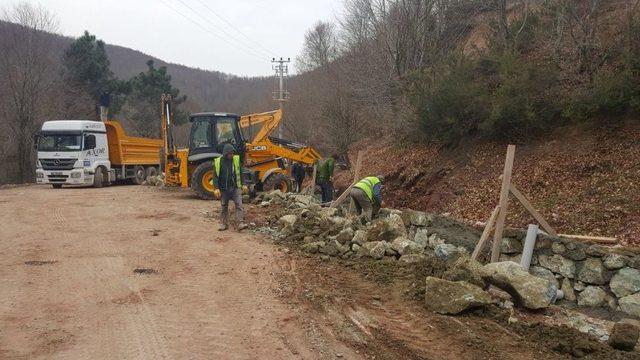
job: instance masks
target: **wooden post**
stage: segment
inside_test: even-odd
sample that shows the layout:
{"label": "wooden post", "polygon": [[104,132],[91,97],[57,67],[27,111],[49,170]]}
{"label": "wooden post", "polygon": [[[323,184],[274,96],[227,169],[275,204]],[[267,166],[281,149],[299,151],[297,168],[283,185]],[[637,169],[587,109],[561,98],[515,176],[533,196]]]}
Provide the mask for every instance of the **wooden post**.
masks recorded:
{"label": "wooden post", "polygon": [[485,226],[484,230],[478,243],[472,254],[471,258],[476,260],[483,248],[486,242],[489,238],[492,230],[493,230],[495,224],[496,218],[500,209],[499,205],[494,208],[494,209],[490,216],[490,217]]}
{"label": "wooden post", "polygon": [[515,145],[508,145],[503,175],[499,201],[499,206],[500,208],[496,222],[491,258],[491,262],[497,262],[499,259],[500,249],[508,205],[509,190],[512,176],[513,165],[515,154]]}
{"label": "wooden post", "polygon": [[510,184],[510,190],[513,195],[518,199],[527,210],[543,228],[547,233],[553,236],[557,236],[556,232],[544,218],[533,206],[525,196],[516,188],[514,184]]}
{"label": "wooden post", "polygon": [[316,176],[317,166],[318,165],[314,164],[311,182],[311,184],[307,186],[308,187],[304,189],[302,193],[307,194],[313,196],[314,193]]}
{"label": "wooden post", "polygon": [[[355,170],[354,175],[354,183],[358,181],[360,176],[362,161],[363,152],[359,150],[357,157]],[[353,203],[350,203],[349,208],[349,213],[351,213],[354,211],[354,207]]]}

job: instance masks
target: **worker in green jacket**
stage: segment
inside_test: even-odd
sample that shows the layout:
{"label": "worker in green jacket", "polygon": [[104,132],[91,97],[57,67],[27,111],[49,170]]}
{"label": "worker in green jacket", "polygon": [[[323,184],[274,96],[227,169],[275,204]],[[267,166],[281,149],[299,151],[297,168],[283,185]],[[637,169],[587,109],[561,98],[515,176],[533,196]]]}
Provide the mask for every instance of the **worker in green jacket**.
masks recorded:
{"label": "worker in green jacket", "polygon": [[366,222],[370,222],[375,215],[376,217],[381,207],[382,201],[381,189],[384,180],[383,176],[377,175],[379,176],[372,176],[366,177],[355,184],[350,191],[350,196],[354,203],[359,216],[363,216]]}
{"label": "worker in green jacket", "polygon": [[316,178],[316,183],[321,187],[322,203],[327,204],[333,200],[333,175],[335,164],[335,160],[339,156],[335,155],[331,155],[331,156],[322,161],[318,164]]}
{"label": "worker in green jacket", "polygon": [[240,155],[234,154],[235,149],[232,145],[228,143],[224,145],[222,156],[214,159],[214,174],[213,183],[220,192],[221,206],[221,225],[218,231],[224,231],[228,229],[228,207],[229,201],[233,201],[235,205],[235,213],[237,221],[237,229],[240,230],[247,228],[243,221],[244,216],[242,200],[242,169]]}

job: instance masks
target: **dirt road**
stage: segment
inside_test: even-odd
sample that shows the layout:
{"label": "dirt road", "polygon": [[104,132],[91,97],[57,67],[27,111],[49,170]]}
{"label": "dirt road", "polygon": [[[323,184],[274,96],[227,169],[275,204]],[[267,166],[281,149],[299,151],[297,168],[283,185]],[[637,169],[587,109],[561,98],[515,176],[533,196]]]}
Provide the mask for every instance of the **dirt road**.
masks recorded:
{"label": "dirt road", "polygon": [[428,312],[414,300],[408,300],[403,287],[390,283],[385,287],[364,275],[340,265],[305,257],[273,244],[265,236],[216,231],[218,222],[206,213],[217,214],[217,204],[196,199],[187,191],[135,186],[116,186],[100,189],[51,189],[46,187],[26,186],[0,189],[0,330],[0,359],[327,359],[340,358],[413,359],[554,358],[560,355],[488,319],[445,317]]}

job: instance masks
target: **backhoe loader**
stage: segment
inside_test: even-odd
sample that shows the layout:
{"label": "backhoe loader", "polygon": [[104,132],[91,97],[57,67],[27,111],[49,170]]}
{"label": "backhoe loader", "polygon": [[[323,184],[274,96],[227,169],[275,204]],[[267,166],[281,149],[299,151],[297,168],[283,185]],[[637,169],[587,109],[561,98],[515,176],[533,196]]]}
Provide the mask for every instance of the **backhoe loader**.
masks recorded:
{"label": "backhoe loader", "polygon": [[[288,162],[294,161],[310,166],[322,157],[315,149],[304,145],[268,136],[278,127],[282,117],[282,110],[242,116],[230,113],[210,112],[192,114],[188,117],[191,124],[189,148],[179,149],[175,146],[173,131],[173,117],[171,97],[164,94],[161,99],[162,136],[164,143],[165,184],[172,186],[191,187],[201,199],[214,199],[219,194],[213,182],[213,159],[220,156],[225,143],[233,145],[244,164],[243,180],[245,187],[242,192],[252,194],[256,191],[266,191],[277,189],[286,192],[292,190],[292,181],[287,172]],[[252,136],[254,126],[259,126],[255,136]]]}

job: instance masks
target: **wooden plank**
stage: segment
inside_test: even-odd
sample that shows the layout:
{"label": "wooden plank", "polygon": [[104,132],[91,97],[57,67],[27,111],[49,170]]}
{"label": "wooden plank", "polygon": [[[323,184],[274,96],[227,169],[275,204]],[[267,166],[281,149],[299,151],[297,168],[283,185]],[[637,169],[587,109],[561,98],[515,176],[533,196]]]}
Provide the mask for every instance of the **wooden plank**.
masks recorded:
{"label": "wooden plank", "polygon": [[604,243],[616,243],[618,242],[617,238],[613,237],[592,236],[584,235],[559,234],[557,234],[557,236],[571,239],[582,240],[591,242]]}
{"label": "wooden plank", "polygon": [[336,208],[340,206],[348,197],[350,193],[350,189],[357,183],[355,182],[353,182],[350,186],[346,188],[344,192],[334,201],[331,203],[330,207]]}
{"label": "wooden plank", "polygon": [[491,214],[489,219],[486,224],[483,232],[477,245],[472,254],[471,258],[476,260],[483,248],[486,242],[489,238],[492,230],[493,230],[495,223],[500,207],[500,205],[496,206]]}
{"label": "wooden plank", "polygon": [[527,198],[516,188],[514,184],[510,184],[510,192],[512,193],[543,228],[548,234],[553,236],[557,236],[556,232],[544,218],[533,206]]}
{"label": "wooden plank", "polygon": [[[357,157],[357,158],[353,181],[356,182],[359,180],[361,169],[362,163],[363,151],[359,151]],[[352,213],[354,210],[354,204],[350,202],[349,209],[349,213]]]}
{"label": "wooden plank", "polygon": [[515,153],[515,145],[508,145],[503,174],[499,202],[500,210],[496,222],[491,258],[491,262],[497,262],[499,259],[501,243],[508,206],[509,190],[509,186],[511,182],[512,172]]}

